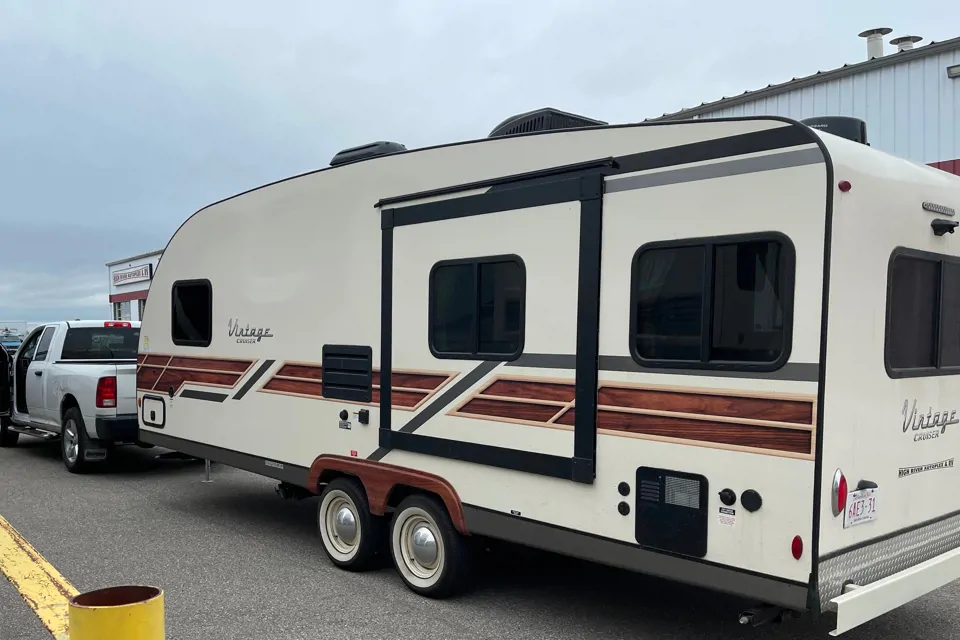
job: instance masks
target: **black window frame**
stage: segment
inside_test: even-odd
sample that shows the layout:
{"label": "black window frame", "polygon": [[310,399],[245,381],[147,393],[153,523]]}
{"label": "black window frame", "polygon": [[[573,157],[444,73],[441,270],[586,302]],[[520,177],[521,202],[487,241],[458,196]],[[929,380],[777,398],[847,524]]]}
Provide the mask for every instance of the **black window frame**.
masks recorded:
{"label": "black window frame", "polygon": [[[892,379],[931,377],[960,374],[960,365],[942,366],[943,314],[944,264],[949,263],[960,265],[960,257],[950,255],[898,246],[891,253],[887,267],[886,299],[884,337],[884,365],[887,375]],[[894,368],[890,362],[890,346],[893,338],[891,322],[892,318],[893,266],[897,257],[902,257],[930,261],[938,264],[938,276],[934,336],[934,349],[935,363],[933,367]]]}
{"label": "black window frame", "polygon": [[[439,359],[486,361],[512,361],[518,359],[524,351],[527,290],[526,266],[521,257],[515,254],[502,254],[487,256],[442,260],[431,266],[428,278],[428,346],[432,355]],[[510,354],[479,352],[479,315],[480,293],[477,284],[480,264],[512,262],[520,266],[521,282],[520,326],[518,348]],[[435,294],[434,275],[437,270],[444,267],[465,265],[473,265],[475,290],[476,294],[473,323],[474,344],[475,348],[472,352],[452,352],[438,351],[434,345]]]}
{"label": "black window frame", "polygon": [[[635,252],[630,265],[629,295],[630,301],[629,335],[628,340],[630,355],[636,363],[646,369],[672,369],[765,372],[774,372],[785,366],[791,357],[794,322],[794,308],[796,285],[796,248],[790,237],[780,231],[763,231],[749,233],[699,237],[649,242],[642,245]],[[779,299],[783,315],[783,340],[782,351],[776,360],[768,362],[725,360],[709,360],[712,347],[715,300],[714,271],[716,256],[715,246],[759,241],[778,242],[782,247],[782,264],[784,271],[784,286]],[[704,248],[704,287],[701,300],[701,356],[700,360],[648,359],[641,356],[637,348],[638,269],[641,256],[648,251],[658,249],[677,249],[699,247]]]}
{"label": "black window frame", "polygon": [[[214,330],[213,327],[213,296],[212,285],[209,279],[176,280],[171,286],[170,310],[171,314],[171,323],[170,327],[171,331],[171,339],[174,344],[180,346],[198,347],[203,348],[207,347],[211,344]],[[177,338],[174,333],[174,328],[176,321],[175,293],[178,286],[185,286],[191,286],[201,285],[207,288],[208,294],[208,311],[211,322],[210,335],[208,339],[204,340],[185,340]]]}

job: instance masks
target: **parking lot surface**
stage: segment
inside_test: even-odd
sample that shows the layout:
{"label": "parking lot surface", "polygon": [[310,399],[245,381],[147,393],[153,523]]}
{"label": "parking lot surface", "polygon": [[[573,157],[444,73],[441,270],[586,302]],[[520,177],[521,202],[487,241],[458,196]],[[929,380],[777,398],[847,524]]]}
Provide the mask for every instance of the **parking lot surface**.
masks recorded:
{"label": "parking lot surface", "polygon": [[[754,629],[737,624],[737,613],[750,604],[733,598],[510,545],[492,545],[479,566],[475,589],[456,599],[435,602],[409,593],[390,567],[362,575],[338,571],[327,561],[315,532],[316,498],[297,502],[279,500],[272,480],[213,464],[212,483],[204,483],[203,463],[154,460],[160,449],[123,448],[108,468],[89,476],[69,475],[58,458],[58,445],[25,438],[15,449],[0,449],[0,513],[80,591],[121,584],[155,585],[165,589],[167,639],[185,640],[255,638],[259,640],[335,639],[530,639],[730,639],[827,639],[832,621],[829,617],[815,625],[807,620]],[[960,583],[955,583],[843,636],[852,639],[960,638]],[[11,584],[0,576],[0,640],[49,640],[50,636]]]}

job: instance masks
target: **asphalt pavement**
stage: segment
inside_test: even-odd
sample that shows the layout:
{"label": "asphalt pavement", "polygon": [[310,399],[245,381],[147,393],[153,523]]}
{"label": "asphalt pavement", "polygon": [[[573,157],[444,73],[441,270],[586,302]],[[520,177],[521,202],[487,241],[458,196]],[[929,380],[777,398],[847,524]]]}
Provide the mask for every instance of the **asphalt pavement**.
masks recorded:
{"label": "asphalt pavement", "polygon": [[[167,640],[429,639],[436,640],[685,639],[825,640],[832,628],[829,616],[816,625],[806,619],[760,628],[740,627],[736,614],[751,603],[726,596],[511,545],[492,544],[480,563],[475,588],[459,598],[437,602],[409,593],[390,567],[359,575],[334,569],[323,553],[315,529],[316,498],[295,502],[277,498],[272,480],[213,464],[212,483],[204,483],[203,463],[154,459],[163,449],[122,448],[108,469],[93,475],[69,475],[58,458],[58,445],[23,438],[20,447],[0,450],[0,513],[81,592],[118,584],[154,585],[165,589]],[[960,638],[960,581],[842,636],[851,640]],[[0,640],[50,640],[49,636],[15,589],[0,574]]]}

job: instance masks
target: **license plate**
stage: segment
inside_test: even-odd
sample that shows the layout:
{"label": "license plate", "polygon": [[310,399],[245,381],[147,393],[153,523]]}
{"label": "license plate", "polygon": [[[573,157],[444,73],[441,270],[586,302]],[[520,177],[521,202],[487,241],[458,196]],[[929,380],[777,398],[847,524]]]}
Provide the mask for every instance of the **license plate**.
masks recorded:
{"label": "license plate", "polygon": [[876,520],[877,516],[877,488],[872,488],[868,489],[850,492],[847,494],[847,505],[844,516],[844,528],[850,527]]}

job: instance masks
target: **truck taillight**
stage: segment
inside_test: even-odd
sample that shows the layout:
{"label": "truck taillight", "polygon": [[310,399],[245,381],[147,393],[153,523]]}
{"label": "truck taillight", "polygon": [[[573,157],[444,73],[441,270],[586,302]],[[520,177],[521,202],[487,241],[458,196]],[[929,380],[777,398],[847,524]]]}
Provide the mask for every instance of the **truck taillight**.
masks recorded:
{"label": "truck taillight", "polygon": [[112,377],[103,377],[98,380],[96,391],[96,407],[101,408],[115,408],[117,405],[117,378]]}
{"label": "truck taillight", "polygon": [[110,327],[131,328],[131,322],[122,321],[104,321],[104,327]]}

